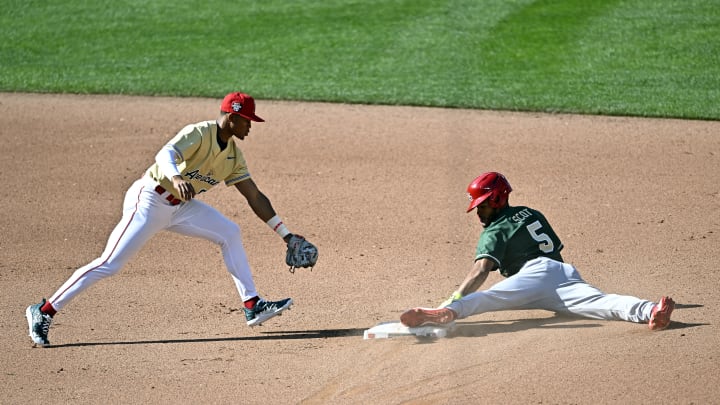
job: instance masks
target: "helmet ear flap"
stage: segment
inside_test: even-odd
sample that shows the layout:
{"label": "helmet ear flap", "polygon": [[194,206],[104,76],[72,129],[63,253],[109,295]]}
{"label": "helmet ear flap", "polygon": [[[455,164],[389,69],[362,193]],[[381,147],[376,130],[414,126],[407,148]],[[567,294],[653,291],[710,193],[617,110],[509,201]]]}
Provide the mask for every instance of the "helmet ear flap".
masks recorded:
{"label": "helmet ear flap", "polygon": [[507,190],[498,190],[496,189],[488,199],[490,206],[495,209],[502,208],[507,204],[508,194]]}
{"label": "helmet ear flap", "polygon": [[500,200],[500,196],[498,192],[494,191],[488,200],[491,207],[496,209],[501,207]]}
{"label": "helmet ear flap", "polygon": [[490,187],[491,189],[491,193],[488,198],[490,206],[495,209],[503,208],[507,203],[509,194],[512,189],[506,179],[502,174],[493,171],[492,175]]}

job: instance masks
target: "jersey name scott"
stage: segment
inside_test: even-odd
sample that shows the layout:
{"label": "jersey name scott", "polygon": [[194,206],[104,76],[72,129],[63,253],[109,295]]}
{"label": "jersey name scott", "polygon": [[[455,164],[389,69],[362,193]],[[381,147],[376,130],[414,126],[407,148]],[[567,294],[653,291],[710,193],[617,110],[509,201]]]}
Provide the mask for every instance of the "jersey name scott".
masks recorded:
{"label": "jersey name scott", "polygon": [[205,182],[213,186],[219,183],[219,181],[213,178],[208,175],[201,175],[199,174],[199,170],[194,170],[196,171],[189,172],[184,176],[186,176],[190,179]]}
{"label": "jersey name scott", "polygon": [[527,208],[518,212],[510,218],[512,221],[517,222],[522,222],[526,219],[533,215],[532,214]]}

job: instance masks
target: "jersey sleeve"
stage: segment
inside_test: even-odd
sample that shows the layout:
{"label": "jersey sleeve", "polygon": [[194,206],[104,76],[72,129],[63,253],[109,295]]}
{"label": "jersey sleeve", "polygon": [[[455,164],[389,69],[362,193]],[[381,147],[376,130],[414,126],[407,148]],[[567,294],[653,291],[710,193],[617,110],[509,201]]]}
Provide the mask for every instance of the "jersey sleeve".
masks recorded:
{"label": "jersey sleeve", "polygon": [[231,186],[235,184],[248,179],[251,178],[245,159],[241,151],[237,148],[235,159],[236,164],[233,172],[225,179],[225,183],[227,186]]}
{"label": "jersey sleeve", "polygon": [[[202,134],[199,128],[193,125],[188,125],[182,129],[172,138],[166,143],[162,150],[167,150],[168,154],[172,153],[172,158],[179,172],[183,172],[184,162],[197,152],[202,141]],[[171,177],[175,173],[165,173],[156,160],[150,167],[147,172],[150,177],[159,183]]]}
{"label": "jersey sleeve", "polygon": [[498,231],[495,229],[485,229],[480,236],[476,249],[475,258],[476,261],[483,258],[488,258],[492,260],[496,263],[498,268],[502,267],[502,259],[505,255],[505,251],[507,247],[507,241],[503,233]]}
{"label": "jersey sleeve", "polygon": [[202,141],[202,133],[198,127],[193,125],[188,125],[178,132],[168,143],[173,149],[177,155],[176,163],[189,160],[192,156],[199,148]]}

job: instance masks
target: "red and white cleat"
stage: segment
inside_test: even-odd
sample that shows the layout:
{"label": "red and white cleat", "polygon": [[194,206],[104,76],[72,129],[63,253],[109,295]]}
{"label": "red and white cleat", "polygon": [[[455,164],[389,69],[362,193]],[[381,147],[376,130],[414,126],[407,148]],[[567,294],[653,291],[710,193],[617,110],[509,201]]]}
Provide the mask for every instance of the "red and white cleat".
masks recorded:
{"label": "red and white cleat", "polygon": [[658,304],[653,308],[651,318],[649,322],[648,327],[652,330],[662,330],[668,327],[671,321],[671,314],[675,306],[675,302],[669,297],[663,296]]}
{"label": "red and white cleat", "polygon": [[449,308],[429,309],[431,308],[414,308],[404,312],[400,317],[400,320],[402,324],[408,327],[417,327],[425,325],[445,325],[451,323],[457,318],[457,314]]}

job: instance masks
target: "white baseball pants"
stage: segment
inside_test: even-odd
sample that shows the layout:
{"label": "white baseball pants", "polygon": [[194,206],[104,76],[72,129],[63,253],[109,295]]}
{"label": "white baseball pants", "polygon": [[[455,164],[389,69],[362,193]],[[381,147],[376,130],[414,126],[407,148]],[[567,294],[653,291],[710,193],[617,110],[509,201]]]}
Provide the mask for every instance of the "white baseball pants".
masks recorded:
{"label": "white baseball pants", "polygon": [[227,269],[231,274],[240,296],[243,301],[258,295],[256,290],[242,241],[240,228],[214,208],[196,199],[173,206],[167,199],[167,192],[162,195],[155,191],[156,182],[146,176],[134,182],[125,195],[122,218],[110,235],[105,249],[101,256],[90,263],[75,271],[48,301],[59,311],[76,296],[101,279],[116,274],[144,245],[152,236],[163,230],[167,230],[189,236],[205,239],[220,245]]}
{"label": "white baseball pants", "polygon": [[585,282],[578,273],[574,266],[547,258],[538,258],[527,262],[518,273],[497,283],[488,289],[469,294],[460,300],[451,303],[448,307],[457,313],[459,319],[486,312],[519,309],[542,309],[595,319],[612,320],[622,320],[641,323],[648,323],[655,303],[630,296],[606,294]]}

